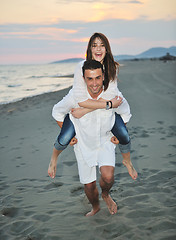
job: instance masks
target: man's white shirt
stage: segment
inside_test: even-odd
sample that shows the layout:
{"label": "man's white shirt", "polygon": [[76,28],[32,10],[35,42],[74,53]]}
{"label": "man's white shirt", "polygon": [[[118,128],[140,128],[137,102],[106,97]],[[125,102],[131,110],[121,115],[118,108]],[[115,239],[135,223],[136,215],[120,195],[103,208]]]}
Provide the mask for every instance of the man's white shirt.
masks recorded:
{"label": "man's white shirt", "polygon": [[[76,137],[78,140],[77,144],[74,145],[74,149],[77,159],[81,157],[90,167],[98,165],[99,160],[103,158],[107,158],[107,165],[108,163],[108,158],[114,154],[115,146],[110,140],[112,136],[111,130],[114,124],[115,120],[115,113],[114,115],[115,109],[104,110],[106,109],[97,109],[85,115],[79,119],[74,118],[70,113],[70,118],[74,125],[76,134]],[[58,102],[53,108],[52,115],[55,120],[63,122],[65,115],[73,108],[80,107],[74,100],[72,89],[60,102]],[[102,96],[103,92],[97,97],[99,98]],[[89,98],[91,99],[91,96],[87,93]]]}

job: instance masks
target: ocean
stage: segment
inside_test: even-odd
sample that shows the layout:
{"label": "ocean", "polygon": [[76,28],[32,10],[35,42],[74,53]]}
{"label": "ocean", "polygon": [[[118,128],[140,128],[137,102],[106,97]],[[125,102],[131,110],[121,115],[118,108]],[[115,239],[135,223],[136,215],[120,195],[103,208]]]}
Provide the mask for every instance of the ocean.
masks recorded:
{"label": "ocean", "polygon": [[0,104],[6,104],[11,102],[18,101],[24,98],[39,95],[44,93],[57,91],[68,87],[73,84],[73,76],[74,72],[77,62],[62,62],[54,64],[34,65],[0,65]]}

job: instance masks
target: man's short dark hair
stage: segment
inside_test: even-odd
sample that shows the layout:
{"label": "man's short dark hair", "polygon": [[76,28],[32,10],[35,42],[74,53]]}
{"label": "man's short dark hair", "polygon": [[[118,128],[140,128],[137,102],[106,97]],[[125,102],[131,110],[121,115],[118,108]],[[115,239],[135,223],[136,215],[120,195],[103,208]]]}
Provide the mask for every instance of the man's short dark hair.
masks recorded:
{"label": "man's short dark hair", "polygon": [[82,69],[83,73],[83,78],[85,74],[85,70],[93,70],[101,68],[102,69],[102,73],[104,73],[103,66],[99,61],[93,60],[88,60],[84,62]]}

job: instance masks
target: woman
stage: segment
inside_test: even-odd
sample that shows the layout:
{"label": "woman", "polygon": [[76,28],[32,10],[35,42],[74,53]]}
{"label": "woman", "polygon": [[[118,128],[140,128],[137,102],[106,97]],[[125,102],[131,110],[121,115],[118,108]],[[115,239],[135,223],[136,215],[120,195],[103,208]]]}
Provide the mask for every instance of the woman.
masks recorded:
{"label": "woman", "polygon": [[[117,87],[117,75],[119,68],[119,64],[115,62],[112,54],[108,39],[101,33],[94,33],[91,37],[88,44],[87,51],[87,60],[92,59],[96,60],[102,63],[104,67],[104,92],[101,99],[97,100],[92,100],[87,98],[86,85],[83,80],[82,73],[82,66],[84,61],[79,64],[78,65],[75,71],[74,78],[74,82],[72,90],[75,100],[79,103],[80,108],[72,109],[71,113],[74,117],[79,118],[91,111],[102,108],[108,108],[107,102],[112,101],[111,107],[117,108],[115,116],[115,123],[111,131],[114,136],[111,140],[113,143],[118,144],[123,158],[123,163],[127,168],[129,173],[133,179],[137,179],[137,173],[132,164],[130,158],[130,148],[131,144],[129,135],[124,122],[127,123],[131,117],[129,105]],[[66,148],[68,144],[72,145],[76,144],[75,132],[74,127],[67,114],[63,123],[63,125],[58,122],[59,126],[62,128],[60,134],[57,139],[55,145],[49,166],[48,173],[50,177],[54,178],[56,173],[57,159],[60,153]],[[55,106],[52,110],[55,111]],[[119,99],[116,97],[119,96]]]}

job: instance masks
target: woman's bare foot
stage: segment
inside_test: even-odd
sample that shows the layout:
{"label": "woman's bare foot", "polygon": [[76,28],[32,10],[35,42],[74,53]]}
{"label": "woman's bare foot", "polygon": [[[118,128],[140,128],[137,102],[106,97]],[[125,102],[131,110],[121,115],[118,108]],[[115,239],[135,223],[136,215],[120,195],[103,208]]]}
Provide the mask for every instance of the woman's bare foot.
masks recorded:
{"label": "woman's bare foot", "polygon": [[48,174],[51,178],[55,178],[56,175],[57,161],[59,154],[63,151],[61,150],[57,150],[54,146],[53,150],[50,163],[48,169]]}
{"label": "woman's bare foot", "polygon": [[87,217],[95,215],[96,213],[100,211],[100,210],[99,206],[97,209],[93,209],[85,215]]}
{"label": "woman's bare foot", "polygon": [[51,159],[48,169],[48,175],[52,178],[54,179],[56,175],[57,161],[55,161]]}
{"label": "woman's bare foot", "polygon": [[138,174],[133,166],[131,161],[129,161],[123,160],[122,162],[124,165],[124,167],[125,165],[128,170],[129,174],[132,178],[134,180],[136,180],[138,176]]}
{"label": "woman's bare foot", "polygon": [[106,196],[102,194],[102,197],[106,204],[111,215],[112,214],[113,215],[117,213],[117,205],[113,200],[109,194]]}

